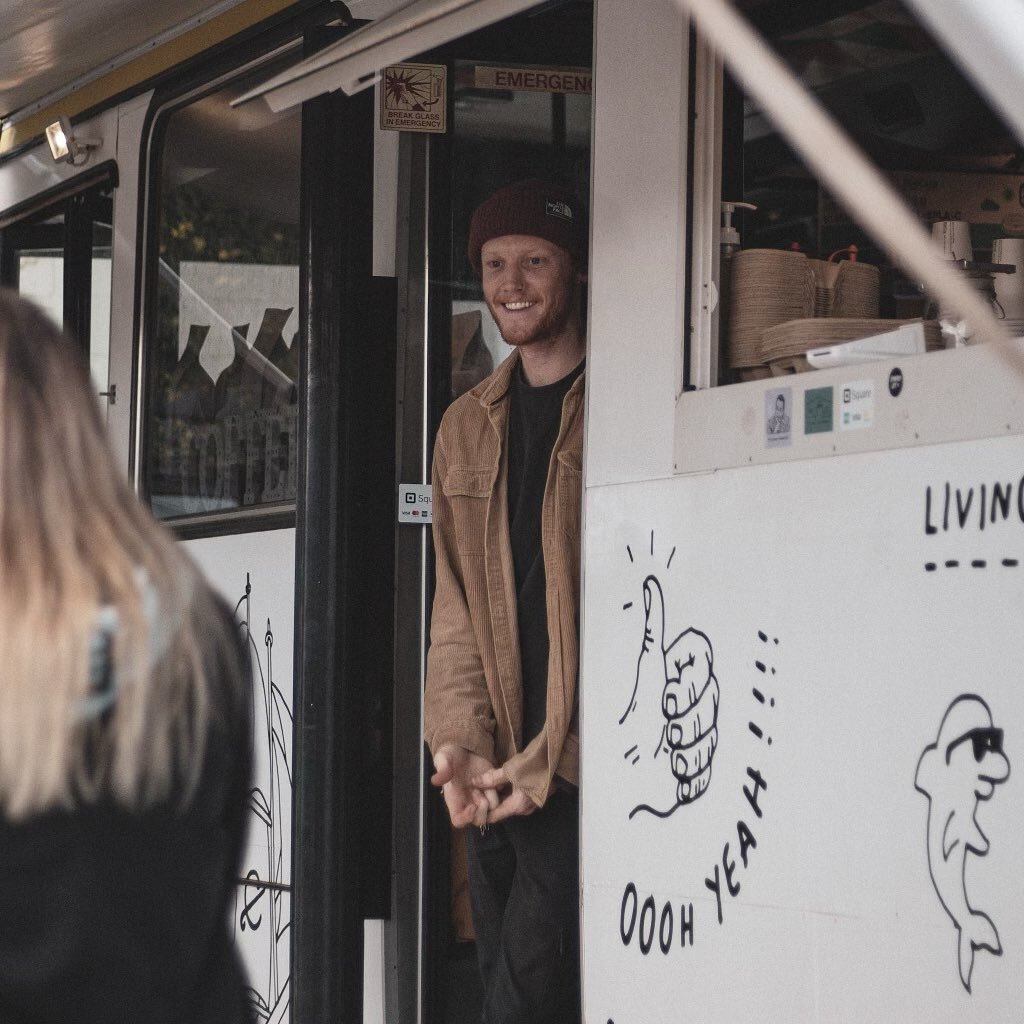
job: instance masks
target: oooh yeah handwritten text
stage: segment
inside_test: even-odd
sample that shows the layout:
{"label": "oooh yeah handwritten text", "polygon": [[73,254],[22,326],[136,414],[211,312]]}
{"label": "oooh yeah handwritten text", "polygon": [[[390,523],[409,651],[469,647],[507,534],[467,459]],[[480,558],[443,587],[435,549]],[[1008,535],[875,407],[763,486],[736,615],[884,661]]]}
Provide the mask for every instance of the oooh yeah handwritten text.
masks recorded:
{"label": "oooh yeah handwritten text", "polygon": [[[695,903],[684,899],[660,897],[631,880],[624,885],[619,910],[619,934],[623,946],[635,948],[645,957],[659,950],[663,955],[693,947],[698,933],[702,906],[710,908],[710,899]],[[723,925],[727,917],[726,904],[740,896],[744,876],[752,867],[769,786],[764,772],[752,755],[746,763],[741,785],[743,810],[730,828],[711,869],[703,873],[703,886],[713,895],[717,924]],[[763,755],[770,751],[773,741],[771,729],[776,701],[774,697],[776,670],[772,663],[778,640],[758,631],[759,651],[753,662],[756,682],[750,689],[755,704],[746,730],[757,742],[757,750]],[[686,801],[675,800],[669,811],[650,815],[647,820],[660,820],[665,828],[671,811],[686,814]],[[634,706],[632,702],[623,720],[628,720]],[[709,645],[707,663],[711,664]]]}

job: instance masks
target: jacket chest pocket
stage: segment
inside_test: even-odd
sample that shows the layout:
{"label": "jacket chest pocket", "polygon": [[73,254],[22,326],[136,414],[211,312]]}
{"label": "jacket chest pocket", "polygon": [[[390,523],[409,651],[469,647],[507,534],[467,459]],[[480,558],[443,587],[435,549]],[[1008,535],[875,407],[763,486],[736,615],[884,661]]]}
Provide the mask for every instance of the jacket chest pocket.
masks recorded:
{"label": "jacket chest pocket", "polygon": [[492,469],[460,466],[448,467],[443,484],[443,490],[451,508],[458,548],[461,555],[483,555],[487,509],[492,487]]}
{"label": "jacket chest pocket", "polygon": [[557,453],[556,499],[557,505],[557,517],[560,527],[565,534],[577,544],[579,539],[582,496],[582,467],[581,452],[577,450],[568,450]]}

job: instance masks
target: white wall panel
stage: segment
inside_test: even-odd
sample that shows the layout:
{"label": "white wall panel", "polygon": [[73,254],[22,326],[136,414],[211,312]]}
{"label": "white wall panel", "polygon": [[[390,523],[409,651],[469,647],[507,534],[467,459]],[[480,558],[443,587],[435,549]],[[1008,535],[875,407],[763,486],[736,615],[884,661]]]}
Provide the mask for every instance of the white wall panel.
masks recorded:
{"label": "white wall panel", "polygon": [[255,534],[242,534],[184,542],[184,547],[200,566],[211,584],[234,609],[237,622],[245,625],[253,672],[253,785],[250,796],[248,840],[241,869],[245,882],[237,886],[232,916],[233,930],[248,975],[250,1000],[259,1020],[272,1024],[286,1024],[290,1019],[290,955],[293,776],[292,738],[295,530],[287,529]]}
{"label": "white wall panel", "polygon": [[[734,469],[596,489],[588,495],[586,623],[582,693],[583,910],[586,1020],[604,1024],[753,1024],[761,1022],[1007,1022],[1019,1020],[1024,991],[1024,909],[1019,878],[1024,849],[1024,440],[1020,436]],[[718,698],[701,720],[718,731],[706,787],[696,799],[682,800],[663,741],[674,680],[682,678],[681,709],[713,678]]]}
{"label": "white wall panel", "polygon": [[594,121],[588,375],[587,486],[673,474],[672,429],[674,399],[681,382],[681,352],[683,333],[687,28],[679,9],[671,0],[647,0],[640,6],[630,0],[598,0],[595,6]]}

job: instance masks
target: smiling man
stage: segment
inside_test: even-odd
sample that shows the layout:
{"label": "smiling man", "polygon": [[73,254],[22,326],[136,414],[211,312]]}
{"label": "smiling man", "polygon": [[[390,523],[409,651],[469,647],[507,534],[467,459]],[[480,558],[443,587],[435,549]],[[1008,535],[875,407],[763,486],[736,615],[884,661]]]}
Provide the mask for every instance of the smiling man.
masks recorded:
{"label": "smiling man", "polygon": [[425,734],[453,825],[468,826],[469,888],[484,995],[484,1024],[570,1024],[579,1020],[577,679],[584,336],[582,302],[588,236],[583,205],[570,191],[535,178],[501,188],[476,209],[471,222],[467,255],[481,277],[485,301],[512,353],[491,376],[452,404],[443,419],[435,445],[433,471],[436,578],[425,699]]}

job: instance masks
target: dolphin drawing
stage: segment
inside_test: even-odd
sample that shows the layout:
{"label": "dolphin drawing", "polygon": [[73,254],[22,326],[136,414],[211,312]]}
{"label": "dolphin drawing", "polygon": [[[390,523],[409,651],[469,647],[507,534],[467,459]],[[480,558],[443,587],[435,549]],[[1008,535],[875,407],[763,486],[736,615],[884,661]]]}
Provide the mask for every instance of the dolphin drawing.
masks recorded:
{"label": "dolphin drawing", "polygon": [[966,991],[970,992],[976,950],[984,949],[1001,956],[1002,948],[995,925],[986,914],[971,907],[966,890],[965,869],[968,852],[982,857],[989,851],[989,842],[976,821],[977,803],[991,799],[996,785],[1008,779],[1011,767],[1002,749],[1003,730],[995,728],[988,705],[979,696],[970,694],[958,696],[945,712],[936,741],[924,750],[916,767],[915,788],[929,798],[927,849],[930,874],[939,900],[957,929],[959,974]]}

